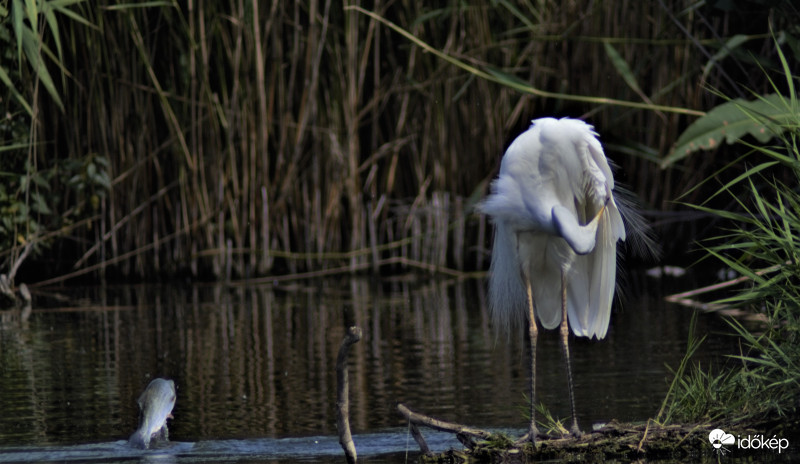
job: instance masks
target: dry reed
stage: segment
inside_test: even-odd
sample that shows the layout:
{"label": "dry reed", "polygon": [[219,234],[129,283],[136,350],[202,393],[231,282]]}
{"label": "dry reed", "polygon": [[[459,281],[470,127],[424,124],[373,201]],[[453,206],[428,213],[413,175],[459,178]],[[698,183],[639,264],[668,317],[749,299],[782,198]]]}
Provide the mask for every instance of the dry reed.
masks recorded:
{"label": "dry reed", "polygon": [[[620,176],[653,209],[672,210],[670,201],[709,172],[715,161],[699,156],[687,159],[681,169],[661,170],[655,160],[666,154],[689,118],[685,115],[535,97],[473,76],[416,47],[374,19],[331,0],[282,2],[190,2],[160,7],[139,7],[103,2],[81,4],[81,12],[96,28],[65,21],[64,65],[71,77],[62,91],[66,112],[42,111],[39,138],[53,141],[41,158],[81,158],[96,153],[108,158],[111,189],[100,198],[95,220],[64,233],[75,241],[56,258],[70,264],[53,267],[58,275],[138,276],[188,274],[208,278],[240,278],[299,271],[404,269],[411,263],[430,270],[483,268],[488,236],[485,219],[472,214],[472,207],[494,173],[505,144],[534,117],[550,114],[588,117],[609,144],[609,156],[623,166]],[[734,33],[737,19],[716,9],[694,9],[692,2],[584,2],[517,2],[429,8],[423,2],[375,3],[371,11],[400,26],[442,52],[477,67],[517,78],[535,87],[568,94],[587,95],[706,110],[716,103],[703,82],[729,88],[720,65],[703,74],[708,58],[701,52]],[[605,44],[611,44],[633,72],[639,86],[631,89],[609,58]],[[770,38],[753,34],[751,42],[768,54]],[[65,197],[59,209],[87,199]],[[755,91],[764,82],[745,81]]]}

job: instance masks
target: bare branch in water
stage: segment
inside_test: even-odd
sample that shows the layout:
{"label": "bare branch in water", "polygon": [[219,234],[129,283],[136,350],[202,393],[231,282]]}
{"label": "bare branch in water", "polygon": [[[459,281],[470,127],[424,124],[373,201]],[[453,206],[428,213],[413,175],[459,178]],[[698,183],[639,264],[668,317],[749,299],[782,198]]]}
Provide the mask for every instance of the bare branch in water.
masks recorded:
{"label": "bare branch in water", "polygon": [[348,332],[341,344],[338,354],[336,367],[337,377],[337,426],[339,433],[339,441],[345,453],[348,464],[355,464],[357,459],[356,449],[351,434],[349,422],[349,383],[347,365],[347,357],[350,346],[360,340],[362,336],[362,331],[357,325],[349,328]]}

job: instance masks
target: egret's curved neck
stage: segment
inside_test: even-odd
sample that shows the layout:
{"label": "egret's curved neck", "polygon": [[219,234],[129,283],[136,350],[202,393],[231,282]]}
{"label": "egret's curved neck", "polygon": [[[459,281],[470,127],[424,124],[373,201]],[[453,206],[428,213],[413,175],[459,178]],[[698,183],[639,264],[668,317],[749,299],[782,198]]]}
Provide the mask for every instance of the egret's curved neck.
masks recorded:
{"label": "egret's curved neck", "polygon": [[605,206],[603,206],[595,217],[586,225],[580,225],[575,215],[564,206],[558,205],[552,208],[552,219],[556,229],[561,237],[564,238],[576,254],[585,255],[593,251],[596,243],[597,229],[599,221],[605,210]]}

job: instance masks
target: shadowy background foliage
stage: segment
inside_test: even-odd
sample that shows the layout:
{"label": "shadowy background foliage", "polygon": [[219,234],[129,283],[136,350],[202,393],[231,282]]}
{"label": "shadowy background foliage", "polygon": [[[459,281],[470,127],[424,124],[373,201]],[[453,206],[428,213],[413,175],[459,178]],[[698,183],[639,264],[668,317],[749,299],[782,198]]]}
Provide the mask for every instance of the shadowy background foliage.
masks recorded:
{"label": "shadowy background foliage", "polygon": [[[775,47],[784,47],[792,73],[797,71],[799,15],[792,1],[468,1],[435,8],[424,2],[376,2],[364,7],[441,52],[511,83],[517,82],[566,97],[547,98],[483,79],[428,52],[369,15],[331,0],[126,3],[42,0],[0,1],[0,176],[0,261],[12,280],[53,282],[68,278],[117,279],[189,276],[211,279],[253,277],[297,272],[398,271],[408,267],[451,272],[484,269],[490,227],[470,209],[494,176],[505,146],[535,118],[547,115],[584,117],[600,131],[608,156],[620,166],[618,178],[638,195],[665,241],[665,256],[680,256],[711,222],[681,209],[674,199],[698,203],[709,190],[692,188],[735,158],[737,147],[721,146],[665,163],[682,131],[701,114],[726,101],[719,95],[749,99],[773,90],[767,77],[781,71]],[[644,108],[610,103],[607,99],[644,103]]]}

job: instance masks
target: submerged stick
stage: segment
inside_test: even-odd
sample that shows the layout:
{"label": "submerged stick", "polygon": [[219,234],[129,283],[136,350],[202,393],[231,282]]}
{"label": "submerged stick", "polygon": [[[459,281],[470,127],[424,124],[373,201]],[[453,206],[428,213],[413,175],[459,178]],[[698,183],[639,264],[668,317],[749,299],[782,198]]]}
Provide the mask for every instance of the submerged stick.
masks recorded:
{"label": "submerged stick", "polygon": [[[693,298],[699,295],[719,290],[749,281],[754,280],[750,275],[744,275],[726,281],[695,289],[680,293],[669,295],[665,297],[666,301],[689,307],[703,310],[709,312],[720,311],[730,308],[729,305],[713,303],[704,303]],[[790,260],[782,264],[777,264],[757,271],[753,274],[759,276],[779,270],[785,265],[791,265]]]}
{"label": "submerged stick", "polygon": [[412,436],[420,448],[421,452],[426,455],[431,453],[430,449],[424,437],[417,426],[417,425],[410,421],[410,431]]}
{"label": "submerged stick", "polygon": [[337,426],[339,433],[339,441],[345,453],[348,464],[355,464],[357,459],[356,449],[351,434],[349,422],[349,383],[347,365],[347,357],[350,346],[360,340],[362,336],[362,330],[356,326],[348,328],[348,332],[341,344],[338,354],[336,367],[337,375]]}

